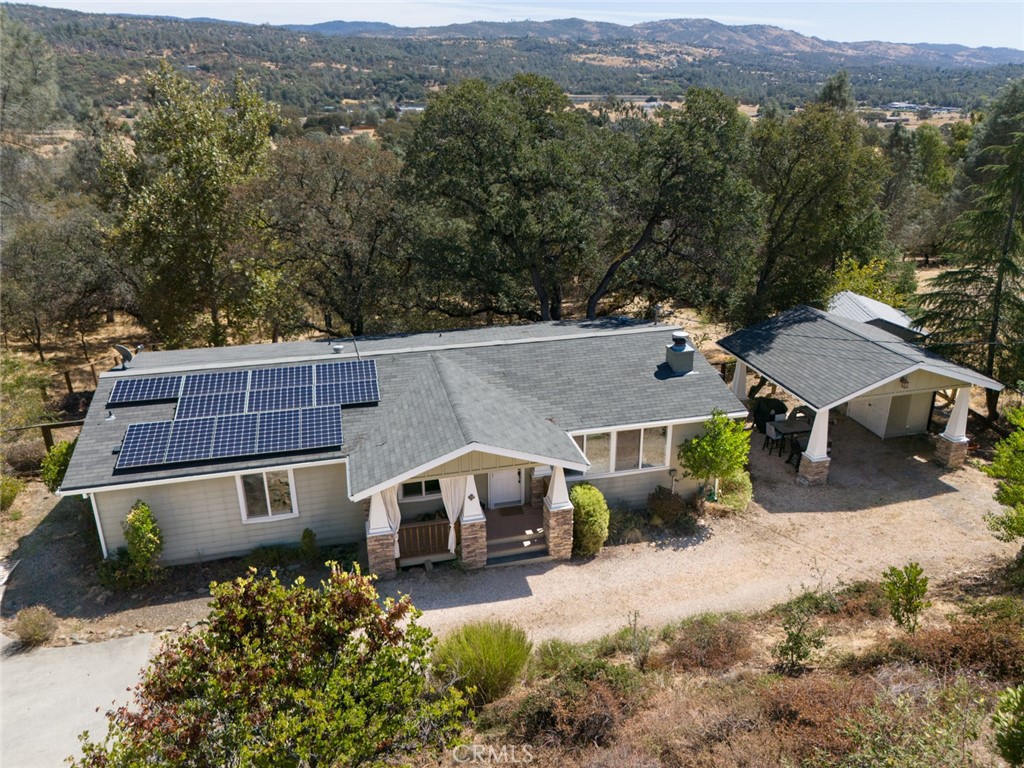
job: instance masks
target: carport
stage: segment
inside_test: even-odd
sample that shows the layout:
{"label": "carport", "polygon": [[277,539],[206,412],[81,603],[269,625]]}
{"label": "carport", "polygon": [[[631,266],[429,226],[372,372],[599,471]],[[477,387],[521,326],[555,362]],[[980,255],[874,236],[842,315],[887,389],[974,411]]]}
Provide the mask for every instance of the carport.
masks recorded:
{"label": "carport", "polygon": [[1003,385],[968,368],[953,363],[880,328],[806,306],[797,306],[772,318],[740,330],[718,341],[719,345],[738,359],[731,387],[738,398],[747,400],[747,372],[757,373],[809,406],[816,414],[807,444],[800,461],[798,479],[805,484],[825,484],[829,470],[828,440],[829,412],[845,407],[845,414],[882,438],[927,432],[936,391],[956,389],[953,411],[937,442],[935,459],[948,468],[963,465],[967,452],[966,426],[972,385],[1001,391]]}

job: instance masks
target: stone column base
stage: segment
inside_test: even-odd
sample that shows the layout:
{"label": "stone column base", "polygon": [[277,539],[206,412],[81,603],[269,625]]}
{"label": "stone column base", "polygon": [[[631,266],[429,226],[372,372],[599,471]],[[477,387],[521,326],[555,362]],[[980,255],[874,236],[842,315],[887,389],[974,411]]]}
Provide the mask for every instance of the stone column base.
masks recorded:
{"label": "stone column base", "polygon": [[367,536],[367,556],[369,571],[377,575],[381,579],[393,578],[397,573],[397,564],[394,555],[394,534],[389,534],[371,535]]}
{"label": "stone column base", "polygon": [[571,558],[573,545],[573,517],[574,509],[571,505],[567,507],[552,509],[545,502],[543,514],[543,523],[548,550],[548,554],[552,559],[566,560]]}
{"label": "stone column base", "polygon": [[963,466],[967,457],[968,449],[968,441],[953,441],[940,435],[937,440],[935,449],[934,460],[941,466],[948,468],[957,468]]}
{"label": "stone column base", "polygon": [[481,569],[486,565],[487,557],[487,543],[486,520],[482,520],[461,523],[461,562],[464,569]]}
{"label": "stone column base", "polygon": [[805,454],[801,457],[798,473],[798,482],[804,485],[822,485],[827,483],[830,462],[830,458],[817,460],[813,460]]}
{"label": "stone column base", "polygon": [[541,509],[543,504],[543,498],[547,491],[547,484],[550,477],[531,475],[530,494],[530,506],[534,509]]}

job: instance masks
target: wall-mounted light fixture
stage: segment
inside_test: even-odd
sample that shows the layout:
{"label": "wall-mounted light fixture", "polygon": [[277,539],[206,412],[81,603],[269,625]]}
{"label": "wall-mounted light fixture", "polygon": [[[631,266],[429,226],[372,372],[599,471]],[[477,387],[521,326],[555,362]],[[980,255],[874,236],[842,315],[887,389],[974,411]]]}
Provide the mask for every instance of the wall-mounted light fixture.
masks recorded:
{"label": "wall-mounted light fixture", "polygon": [[910,385],[909,379],[905,376],[901,376],[899,380],[900,385],[902,389],[907,389]]}

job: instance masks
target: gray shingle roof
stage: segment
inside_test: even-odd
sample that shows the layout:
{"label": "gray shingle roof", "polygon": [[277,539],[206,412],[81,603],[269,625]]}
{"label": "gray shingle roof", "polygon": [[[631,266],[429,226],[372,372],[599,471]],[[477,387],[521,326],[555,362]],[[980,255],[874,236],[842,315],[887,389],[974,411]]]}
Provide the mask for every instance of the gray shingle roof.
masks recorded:
{"label": "gray shingle roof", "polygon": [[720,340],[719,345],[814,408],[836,405],[897,375],[919,368],[929,370],[964,382],[1001,390],[1001,384],[970,369],[960,366],[872,325],[842,317],[806,306],[798,306],[762,322],[736,332]]}
{"label": "gray shingle roof", "polygon": [[[716,408],[741,413],[744,408],[700,354],[694,356],[694,371],[682,377],[669,376],[663,361],[674,326],[615,320],[546,323],[465,331],[347,340],[341,355],[331,354],[329,343],[312,341],[170,352],[143,352],[128,371],[103,374],[62,489],[68,492],[132,483],[144,483],[312,461],[349,459],[349,494],[354,494],[474,443],[581,464],[580,454],[566,433],[618,426],[705,418]],[[115,454],[130,423],[172,419],[174,404],[141,405],[117,408],[115,421],[105,422],[105,404],[115,381],[124,376],[275,364],[282,362],[353,358],[357,347],[360,356],[377,360],[381,398],[377,406],[346,407],[343,411],[345,443],[340,450],[114,473]]]}

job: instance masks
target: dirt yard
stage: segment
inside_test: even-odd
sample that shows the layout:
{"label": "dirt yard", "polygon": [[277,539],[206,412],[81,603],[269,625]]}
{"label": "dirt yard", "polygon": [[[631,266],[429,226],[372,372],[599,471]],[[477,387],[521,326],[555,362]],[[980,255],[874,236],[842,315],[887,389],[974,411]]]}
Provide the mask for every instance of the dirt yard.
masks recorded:
{"label": "dirt yard", "polygon": [[[407,593],[425,614],[424,622],[440,633],[473,618],[506,618],[528,627],[533,638],[591,639],[620,628],[635,610],[644,624],[659,625],[702,611],[759,610],[785,599],[804,586],[877,578],[885,567],[918,560],[934,583],[990,570],[1012,557],[1016,546],[998,543],[986,528],[982,515],[995,509],[993,482],[974,467],[948,472],[930,462],[932,447],[926,437],[881,441],[846,419],[834,428],[833,463],[828,487],[808,488],[797,485],[794,469],[778,456],[761,450],[761,437],[755,434],[751,457],[756,502],[744,516],[711,520],[696,537],[608,547],[593,561],[506,567],[468,574],[452,567],[408,571],[381,586],[387,594]],[[205,585],[244,573],[242,561],[223,561],[171,569],[162,585],[123,596],[106,591],[96,581],[97,544],[89,510],[75,498],[57,502],[37,483],[14,504],[16,521],[4,513],[0,558],[21,561],[10,577],[1,607],[5,622],[26,605],[47,604],[63,619],[57,643],[84,642],[141,631],[178,630],[205,617],[208,603]],[[284,575],[302,574],[315,584],[324,571],[293,570]]]}

